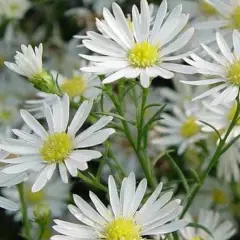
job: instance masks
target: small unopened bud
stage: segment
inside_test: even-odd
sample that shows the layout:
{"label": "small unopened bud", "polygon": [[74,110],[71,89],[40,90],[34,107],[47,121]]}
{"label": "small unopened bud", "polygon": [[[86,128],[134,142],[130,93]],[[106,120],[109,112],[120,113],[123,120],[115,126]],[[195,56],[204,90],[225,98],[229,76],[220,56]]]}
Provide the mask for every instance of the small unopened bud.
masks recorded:
{"label": "small unopened bud", "polygon": [[35,205],[33,212],[35,219],[35,220],[37,223],[46,225],[49,221],[51,217],[51,211],[48,205],[43,203]]}
{"label": "small unopened bud", "polygon": [[58,94],[58,90],[52,75],[46,71],[42,71],[41,73],[38,73],[34,75],[29,78],[30,82],[32,82],[35,88],[43,92],[56,94],[57,92]]}

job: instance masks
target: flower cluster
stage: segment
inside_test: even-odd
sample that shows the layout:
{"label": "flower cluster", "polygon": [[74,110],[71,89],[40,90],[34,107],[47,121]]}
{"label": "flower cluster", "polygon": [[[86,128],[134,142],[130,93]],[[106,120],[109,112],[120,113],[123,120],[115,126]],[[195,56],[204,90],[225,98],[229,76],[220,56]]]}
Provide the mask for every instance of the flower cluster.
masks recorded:
{"label": "flower cluster", "polygon": [[[158,5],[139,0],[135,6],[124,0],[114,1],[84,0],[70,8],[57,1],[0,0],[0,22],[3,32],[0,44],[0,183],[1,190],[0,208],[5,209],[7,214],[15,213],[13,221],[22,221],[22,234],[25,239],[80,240],[117,240],[170,239],[193,240],[229,240],[237,234],[240,214],[240,50],[240,0],[162,0]],[[65,9],[63,15],[66,25],[57,18],[59,9]],[[68,30],[72,38],[67,43]],[[53,13],[50,20],[49,11]]]}

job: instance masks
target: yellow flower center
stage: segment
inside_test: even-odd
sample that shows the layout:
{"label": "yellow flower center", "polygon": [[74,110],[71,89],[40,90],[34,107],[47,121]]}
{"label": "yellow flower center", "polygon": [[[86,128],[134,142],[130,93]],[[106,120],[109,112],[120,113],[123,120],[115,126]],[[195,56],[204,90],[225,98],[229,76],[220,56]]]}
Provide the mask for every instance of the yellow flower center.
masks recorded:
{"label": "yellow flower center", "polygon": [[11,3],[13,4],[10,4],[10,7],[9,5],[11,12],[13,12],[13,13],[18,11],[20,8],[19,4],[15,3]]}
{"label": "yellow flower center", "polygon": [[87,86],[87,85],[83,78],[79,76],[75,76],[71,79],[69,79],[64,82],[60,87],[62,91],[62,92],[67,93],[69,97],[74,97],[82,95],[85,90]]}
{"label": "yellow flower center", "polygon": [[44,160],[49,163],[56,163],[64,161],[68,156],[72,149],[72,143],[71,139],[69,135],[65,133],[53,133],[55,134],[51,134],[44,142],[40,150],[40,152]]}
{"label": "yellow flower center", "polygon": [[228,198],[224,192],[220,189],[214,189],[212,193],[212,197],[215,203],[220,205],[227,204],[228,202]]}
{"label": "yellow flower center", "polygon": [[11,112],[7,110],[4,110],[0,112],[0,120],[5,121],[10,121],[12,118],[12,113]]}
{"label": "yellow flower center", "polygon": [[240,29],[240,6],[237,6],[234,10],[231,16],[231,19],[232,23],[230,27],[232,27],[234,29]]}
{"label": "yellow flower center", "polygon": [[5,58],[1,56],[0,57],[0,67],[1,69],[4,65]]}
{"label": "yellow flower center", "polygon": [[200,6],[200,10],[204,15],[208,16],[212,16],[216,14],[217,12],[217,10],[210,4],[204,0],[201,0],[200,3],[199,8]]}
{"label": "yellow flower center", "polygon": [[157,63],[159,57],[158,53],[158,49],[159,49],[157,45],[153,45],[149,43],[146,41],[140,43],[136,43],[132,49],[128,52],[128,59],[130,63],[133,67],[142,68],[146,68],[152,66]]}
{"label": "yellow flower center", "polygon": [[201,240],[203,239],[198,236],[194,236],[196,237],[191,238],[191,240]]}
{"label": "yellow flower center", "polygon": [[231,84],[234,84],[240,86],[240,60],[239,60],[235,62],[229,67],[228,72],[228,76],[227,74],[228,80]]}
{"label": "yellow flower center", "polygon": [[140,235],[140,228],[134,221],[130,219],[119,218],[115,220],[106,225],[105,229],[105,233],[104,235],[106,240],[140,240],[142,239]]}
{"label": "yellow flower center", "polygon": [[189,116],[187,119],[182,125],[180,129],[180,135],[185,138],[187,138],[191,137],[195,135],[199,132],[200,132],[200,127],[197,123],[197,119],[193,116]]}
{"label": "yellow flower center", "polygon": [[[231,121],[232,121],[236,113],[237,109],[237,105],[235,102],[230,108],[228,113],[227,116],[228,120]],[[240,125],[240,118],[237,122],[238,125]]]}
{"label": "yellow flower center", "polygon": [[28,203],[34,205],[43,201],[44,199],[44,194],[42,190],[41,190],[37,192],[33,193],[30,188],[26,191],[26,194],[25,192],[26,198]]}

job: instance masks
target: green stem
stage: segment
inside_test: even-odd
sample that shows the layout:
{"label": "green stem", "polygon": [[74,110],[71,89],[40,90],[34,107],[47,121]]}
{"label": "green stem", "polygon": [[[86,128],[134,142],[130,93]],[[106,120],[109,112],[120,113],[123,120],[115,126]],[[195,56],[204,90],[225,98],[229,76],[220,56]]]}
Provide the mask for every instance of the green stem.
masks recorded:
{"label": "green stem", "polygon": [[148,93],[148,89],[147,88],[143,88],[142,93],[143,93],[142,96],[142,102],[139,116],[138,127],[138,136],[137,147],[138,151],[139,151],[141,147],[142,137],[142,131],[144,123],[144,119],[145,107],[147,100]]}
{"label": "green stem", "polygon": [[[149,164],[148,160],[141,151],[138,150],[137,145],[134,140],[132,134],[128,125],[126,121],[122,120],[121,120],[124,130],[125,134],[133,148],[138,158],[143,170],[149,184],[155,189],[155,188],[157,184]],[[110,98],[115,106],[116,110],[120,116],[124,117],[124,112],[122,108],[122,104],[119,104],[114,94],[113,94],[108,91],[107,92],[107,93]]]}
{"label": "green stem", "polygon": [[25,237],[29,240],[31,240],[30,229],[30,223],[28,217],[28,212],[27,205],[24,198],[24,187],[23,183],[19,183],[21,184],[18,184],[17,189],[18,187],[19,196],[21,204],[22,218],[24,226]]}
{"label": "green stem", "polygon": [[183,173],[179,167],[175,162],[171,156],[166,152],[165,153],[168,158],[170,162],[170,163],[178,175],[181,181],[186,192],[189,192],[190,188],[188,183]]}
{"label": "green stem", "polygon": [[83,180],[86,184],[90,185],[107,193],[108,192],[108,188],[103,185],[99,182],[93,180],[89,178],[80,172],[78,172],[78,177]]}

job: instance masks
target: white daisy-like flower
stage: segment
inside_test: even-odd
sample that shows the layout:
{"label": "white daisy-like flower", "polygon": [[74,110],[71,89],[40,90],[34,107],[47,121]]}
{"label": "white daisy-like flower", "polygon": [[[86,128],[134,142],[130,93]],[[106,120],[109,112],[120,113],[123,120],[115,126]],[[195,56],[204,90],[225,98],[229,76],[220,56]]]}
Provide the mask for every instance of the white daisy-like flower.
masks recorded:
{"label": "white daisy-like flower", "polygon": [[[27,176],[25,173],[15,174],[11,174],[11,175],[0,172],[0,187],[8,187],[16,185],[20,183],[25,180]],[[4,197],[1,197],[0,195],[0,208],[11,211],[17,211],[19,208],[18,204]],[[5,158],[9,155],[7,152],[0,150],[0,160],[6,159]]]}
{"label": "white daisy-like flower", "polygon": [[202,199],[203,201],[203,198],[205,202],[209,204],[209,207],[214,207],[220,210],[224,209],[224,211],[229,210],[231,202],[232,204],[233,197],[232,192],[229,184],[223,181],[216,178],[210,177],[208,177],[205,181],[198,194],[198,198]]}
{"label": "white daisy-like flower", "polygon": [[194,26],[199,29],[217,29],[215,28],[224,29],[226,33],[230,33],[233,29],[237,29],[240,30],[240,2],[237,0],[207,0],[207,3],[213,7],[211,8],[216,9],[216,10],[219,14],[218,13],[218,18],[208,21],[200,22]]}
{"label": "white daisy-like flower", "polygon": [[[175,76],[172,80],[173,85],[174,89],[167,87],[161,87],[160,90],[160,95],[162,99],[168,105],[165,107],[173,107],[176,105],[183,107],[187,105],[185,104],[189,104],[193,107],[194,105],[191,99],[202,91],[203,91],[209,88],[205,86],[198,86],[184,85],[179,81],[187,81],[190,79],[197,79],[199,76],[194,75],[189,78],[181,74],[175,74]],[[196,107],[200,107],[201,103],[197,102],[196,103]]]}
{"label": "white daisy-like flower", "polygon": [[[51,71],[53,78],[57,83],[62,93],[67,94],[72,101],[79,103],[82,98],[84,99],[91,100],[96,99],[99,95],[101,91],[99,88],[101,86],[101,82],[99,78],[95,75],[86,73],[82,73],[79,71],[74,71],[72,76],[69,78],[62,75],[55,71]],[[51,106],[56,100],[56,95],[48,93],[43,92],[39,92],[35,95],[41,99],[29,100],[26,101],[25,108],[30,112],[34,112],[36,117],[43,114],[41,114],[43,106],[46,101]]]}
{"label": "white daisy-like flower", "polygon": [[149,87],[152,78],[159,76],[170,80],[174,75],[173,71],[187,74],[191,74],[195,73],[195,69],[190,66],[170,62],[181,59],[190,53],[185,53],[178,55],[174,55],[174,53],[185,46],[193,35],[194,31],[193,27],[183,32],[183,30],[187,23],[189,16],[182,13],[182,6],[178,5],[170,14],[167,14],[167,1],[165,0],[161,3],[153,25],[151,23],[150,11],[149,6],[146,0],[141,0],[141,13],[134,4],[132,11],[132,30],[120,7],[115,3],[112,4],[113,16],[108,9],[104,8],[103,13],[104,20],[97,19],[97,27],[103,35],[95,32],[89,31],[82,42],[85,47],[101,56],[96,56],[79,54],[84,58],[92,62],[93,66],[81,68],[83,71],[92,72],[100,75],[104,74],[108,75],[103,81],[104,84],[113,82],[124,77],[130,79],[136,78],[140,76],[141,85],[146,88]]}
{"label": "white daisy-like flower", "polygon": [[[197,218],[197,223],[205,227],[211,232],[212,236],[208,233],[202,229],[198,228],[187,227],[183,229],[180,230],[181,235],[183,239],[184,240],[207,240],[211,239],[216,240],[220,239],[223,240],[227,240],[229,239],[236,234],[237,231],[234,225],[231,221],[222,219],[222,215],[220,215],[220,213],[209,210],[201,209]],[[193,222],[194,222],[194,218],[190,215],[189,215],[185,218]]]}
{"label": "white daisy-like flower", "polygon": [[15,56],[15,63],[7,62],[5,62],[5,64],[8,68],[17,73],[30,79],[31,79],[38,76],[43,73],[42,62],[43,47],[41,43],[38,48],[36,46],[34,50],[31,45],[25,46],[26,45],[21,45],[22,54],[21,52],[17,52]]}
{"label": "white daisy-like flower", "polygon": [[21,19],[29,8],[30,8],[31,4],[30,3],[28,0],[1,0],[0,3],[0,16],[2,16],[8,19]]}
{"label": "white daisy-like flower", "polygon": [[188,0],[168,0],[168,1],[170,8],[171,9],[172,9],[178,4],[182,4],[184,12],[188,12],[190,13],[190,17],[195,20],[196,18],[198,19],[211,18],[216,17],[216,16],[218,12],[216,8],[207,1],[209,0],[198,0],[194,1]]}
{"label": "white daisy-like flower", "polygon": [[15,135],[19,137],[19,139],[4,139],[1,141],[0,148],[13,154],[19,155],[18,157],[11,159],[3,160],[1,161],[9,164],[2,172],[10,174],[24,172],[40,168],[41,169],[32,188],[33,193],[42,189],[51,178],[57,166],[58,166],[63,182],[67,183],[68,179],[67,170],[72,176],[76,177],[78,173],[78,170],[86,170],[88,167],[87,161],[101,157],[101,153],[95,150],[83,149],[98,145],[104,142],[109,136],[115,132],[114,129],[110,128],[103,129],[112,119],[112,117],[103,117],[90,127],[79,134],[77,133],[87,119],[92,107],[92,102],[84,101],[76,113],[70,125],[68,127],[69,117],[69,99],[67,95],[64,95],[62,99],[58,98],[52,109],[46,104],[44,108],[44,112],[48,127],[48,131],[44,129],[40,123],[28,112],[25,110],[21,110],[21,115],[24,121],[34,133],[30,134],[21,130],[15,129],[13,131]]}
{"label": "white daisy-like flower", "polygon": [[198,72],[205,75],[207,79],[196,81],[181,81],[184,83],[192,85],[205,85],[218,84],[216,86],[196,97],[193,100],[201,99],[217,93],[221,93],[212,101],[211,105],[217,105],[221,103],[228,103],[234,101],[236,98],[239,90],[240,84],[240,59],[240,35],[238,31],[234,30],[232,35],[233,39],[233,43],[234,49],[232,53],[223,37],[220,33],[216,33],[216,39],[217,43],[222,55],[218,54],[204,44],[201,45],[207,53],[214,59],[216,63],[213,63],[205,60],[195,54],[191,54],[191,59],[185,58],[185,61],[196,68]]}
{"label": "white daisy-like flower", "polygon": [[69,210],[82,224],[75,224],[59,220],[55,220],[56,225],[52,228],[63,235],[57,235],[52,237],[51,240],[70,239],[92,239],[121,240],[119,239],[132,240],[142,240],[145,235],[162,235],[176,231],[186,226],[188,222],[184,220],[174,220],[178,217],[182,210],[182,206],[180,204],[180,200],[171,200],[173,192],[168,192],[159,197],[163,185],[161,182],[153,193],[140,208],[140,206],[147,188],[147,183],[146,179],[143,179],[136,189],[136,181],[135,176],[132,172],[128,177],[123,180],[119,196],[115,181],[111,175],[108,181],[110,205],[110,208],[105,207],[98,197],[94,193],[90,192],[90,198],[95,208],[93,208],[79,196],[75,195],[73,197],[77,207],[69,205]]}
{"label": "white daisy-like flower", "polygon": [[195,108],[192,109],[189,104],[186,109],[182,109],[176,105],[173,109],[174,116],[165,113],[161,115],[163,119],[161,122],[161,126],[156,126],[155,129],[159,132],[160,136],[154,139],[152,143],[162,147],[177,146],[179,155],[183,153],[186,149],[198,141],[202,139],[206,138],[206,134],[202,133],[200,124],[198,122],[196,116]]}
{"label": "white daisy-like flower", "polygon": [[[28,215],[29,219],[34,219],[34,207],[39,204],[44,204],[48,205],[51,211],[51,215],[54,217],[60,217],[66,208],[68,199],[69,199],[69,195],[70,185],[63,184],[59,176],[55,176],[54,180],[48,185],[43,189],[35,193],[31,192],[31,187],[35,180],[35,173],[31,173],[27,181],[24,182],[24,195],[28,210]],[[19,194],[17,188],[14,186],[10,188],[4,188],[2,191],[3,196],[8,198],[20,205],[20,201]],[[15,218],[19,222],[22,218],[21,211],[16,213]]]}
{"label": "white daisy-like flower", "polygon": [[236,182],[240,182],[240,149],[239,142],[238,142],[234,144],[223,154],[222,154],[219,160],[219,162],[217,166],[217,176],[227,182],[231,182],[232,181]]}
{"label": "white daisy-like flower", "polygon": [[[197,114],[197,116],[198,120],[206,122],[211,125],[215,127],[218,130],[223,138],[225,134],[227,129],[231,123],[233,119],[237,109],[237,104],[235,100],[231,103],[224,104],[224,103],[214,106],[211,105],[212,99],[208,99],[207,101],[202,101],[203,104],[205,108]],[[240,133],[240,121],[238,121],[233,128],[227,140],[228,141],[235,137],[237,137]],[[202,130],[206,132],[214,132],[214,130],[208,126],[203,124]]]}

